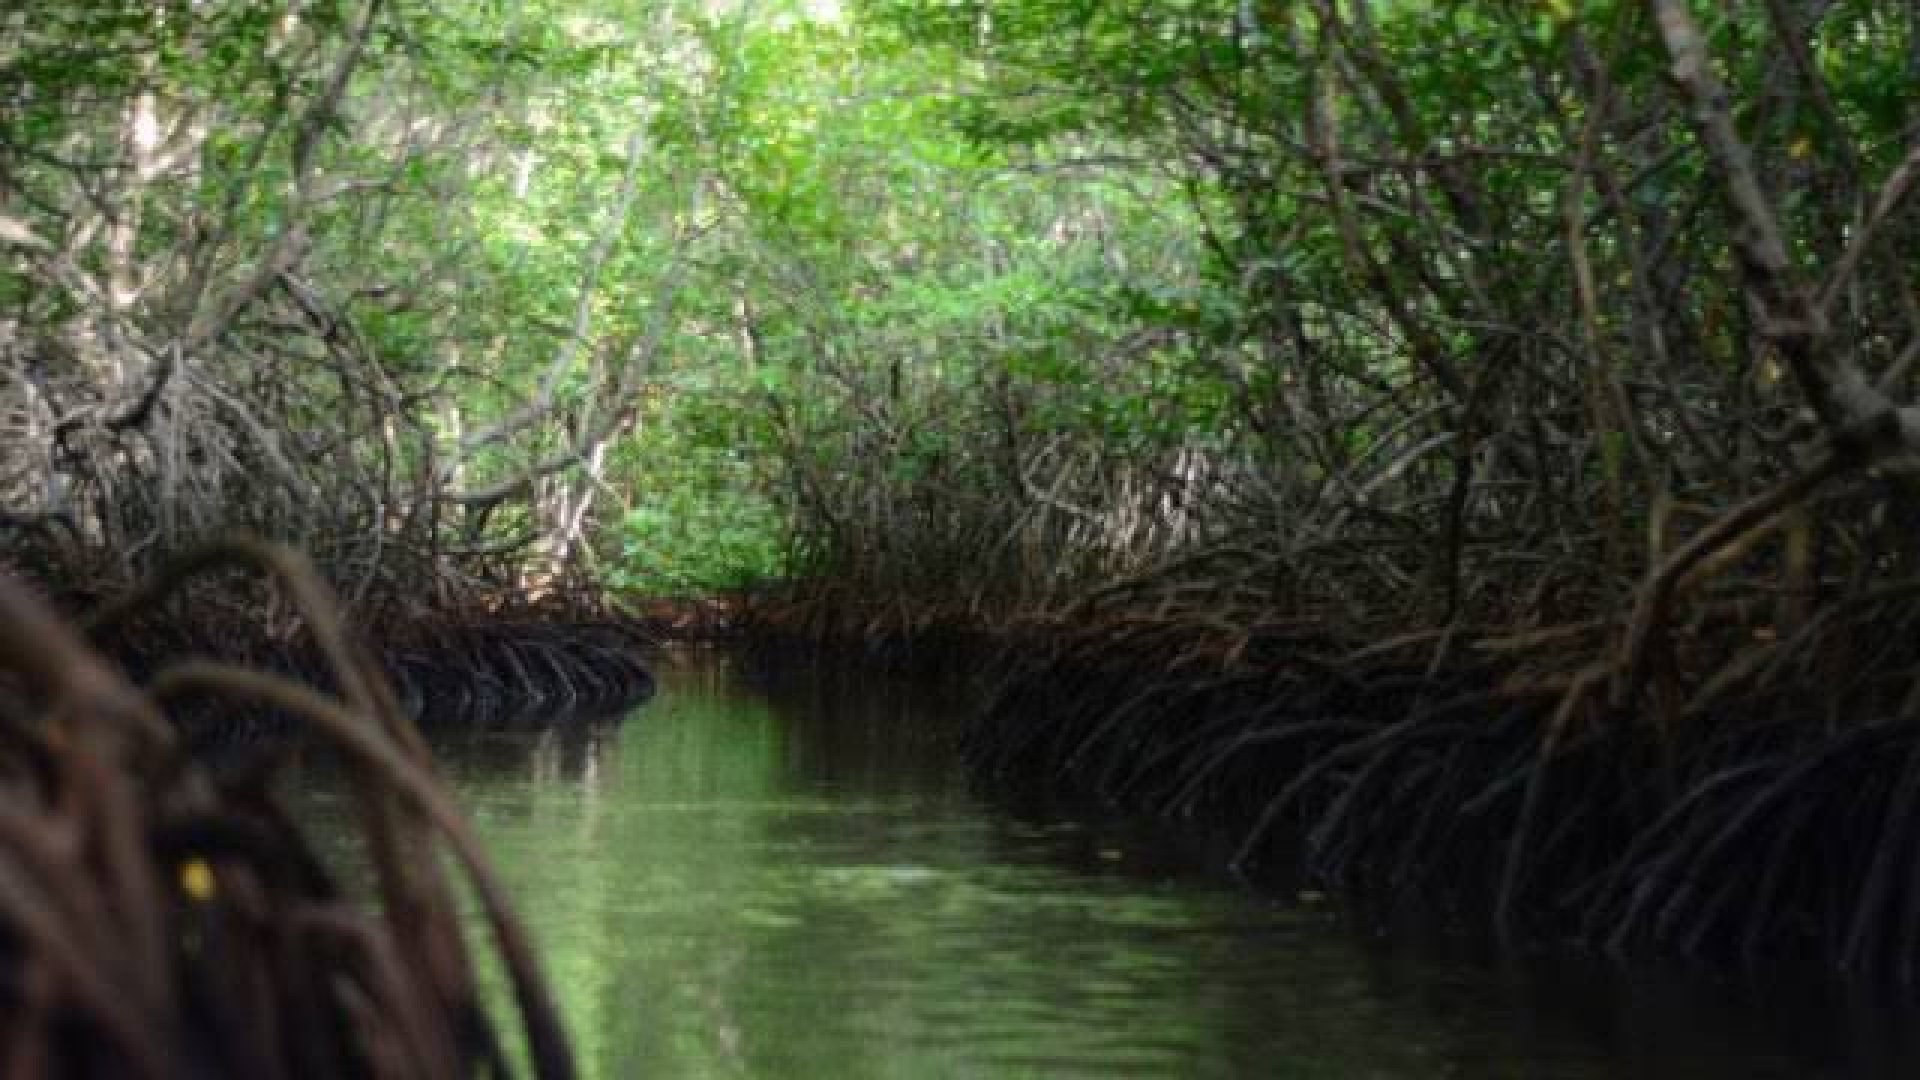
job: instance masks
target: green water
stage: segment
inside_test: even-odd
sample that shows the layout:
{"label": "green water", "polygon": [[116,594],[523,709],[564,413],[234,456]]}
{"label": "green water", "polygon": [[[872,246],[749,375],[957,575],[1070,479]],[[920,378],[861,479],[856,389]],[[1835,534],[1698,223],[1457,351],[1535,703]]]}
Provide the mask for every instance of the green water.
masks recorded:
{"label": "green water", "polygon": [[1350,929],[1318,903],[1277,905],[1196,871],[1178,853],[1124,829],[994,811],[971,792],[951,749],[951,726],[939,702],[876,682],[755,691],[711,664],[664,670],[660,696],[620,724],[436,736],[443,768],[476,820],[537,938],[588,1075],[608,1078],[1279,1077],[1789,1077],[1879,1074],[1884,1063],[1792,1048],[1761,1016],[1697,989],[1551,964],[1498,963],[1376,940]]}

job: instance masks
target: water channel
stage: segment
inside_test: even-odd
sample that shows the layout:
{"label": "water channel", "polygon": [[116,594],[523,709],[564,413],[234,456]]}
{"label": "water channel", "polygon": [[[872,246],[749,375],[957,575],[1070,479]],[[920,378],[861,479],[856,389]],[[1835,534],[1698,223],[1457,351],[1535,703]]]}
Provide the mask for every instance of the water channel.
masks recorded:
{"label": "water channel", "polygon": [[[1212,875],[1146,828],[1001,809],[973,792],[952,748],[952,711],[933,695],[873,680],[820,679],[755,690],[712,660],[665,666],[659,697],[621,723],[438,732],[442,767],[478,824],[541,947],[588,1077],[837,1078],[1181,1077],[1390,1078],[1776,1077],[1918,1075],[1897,1031],[1871,1030],[1877,1013],[1828,1009],[1820,995],[1762,1007],[1737,990],[1561,959],[1520,961],[1360,932],[1313,898],[1280,904]],[[320,776],[315,811],[336,804]]]}

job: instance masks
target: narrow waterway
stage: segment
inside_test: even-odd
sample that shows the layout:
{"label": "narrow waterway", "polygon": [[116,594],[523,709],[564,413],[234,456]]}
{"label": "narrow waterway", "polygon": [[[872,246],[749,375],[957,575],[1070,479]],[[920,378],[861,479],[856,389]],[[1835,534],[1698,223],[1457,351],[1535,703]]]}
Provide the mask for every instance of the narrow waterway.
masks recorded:
{"label": "narrow waterway", "polygon": [[[1731,990],[1546,961],[1502,962],[1363,935],[1313,901],[1277,905],[1196,870],[1176,851],[1129,828],[998,810],[972,793],[951,746],[952,719],[931,695],[876,681],[808,681],[775,691],[752,689],[710,661],[664,669],[660,696],[621,723],[437,735],[443,768],[477,822],[537,937],[588,1075],[609,1078],[1411,1077],[1776,1077],[1902,1075],[1885,1031],[1833,1036],[1834,1016],[1817,1010],[1770,1018]],[[334,802],[320,776],[316,812]]]}

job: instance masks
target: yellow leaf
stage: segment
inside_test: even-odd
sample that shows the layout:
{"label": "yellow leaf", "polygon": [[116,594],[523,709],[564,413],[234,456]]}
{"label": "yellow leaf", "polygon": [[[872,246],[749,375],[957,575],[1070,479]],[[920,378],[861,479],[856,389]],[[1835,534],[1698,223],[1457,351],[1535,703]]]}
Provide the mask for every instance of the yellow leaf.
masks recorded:
{"label": "yellow leaf", "polygon": [[215,877],[211,866],[203,859],[197,857],[189,859],[182,863],[179,869],[179,881],[182,891],[194,900],[205,901],[212,897],[216,889]]}

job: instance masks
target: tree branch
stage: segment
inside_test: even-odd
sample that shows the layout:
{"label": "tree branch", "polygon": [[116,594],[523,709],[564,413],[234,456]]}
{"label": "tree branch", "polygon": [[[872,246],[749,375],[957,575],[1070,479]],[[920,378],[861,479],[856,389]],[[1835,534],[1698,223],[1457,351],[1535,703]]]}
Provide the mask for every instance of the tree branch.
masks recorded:
{"label": "tree branch", "polygon": [[[1691,108],[1696,132],[1712,159],[1737,220],[1732,243],[1749,279],[1750,296],[1758,308],[1762,332],[1783,357],[1836,448],[1868,458],[1920,446],[1907,438],[1892,402],[1878,391],[1855,362],[1831,349],[1825,303],[1817,303],[1795,273],[1776,217],[1760,186],[1751,152],[1735,130],[1728,91],[1714,70],[1702,36],[1684,0],[1651,0],[1653,14],[1672,64],[1671,74]],[[1828,287],[1831,292],[1841,283],[1837,277]]]}

